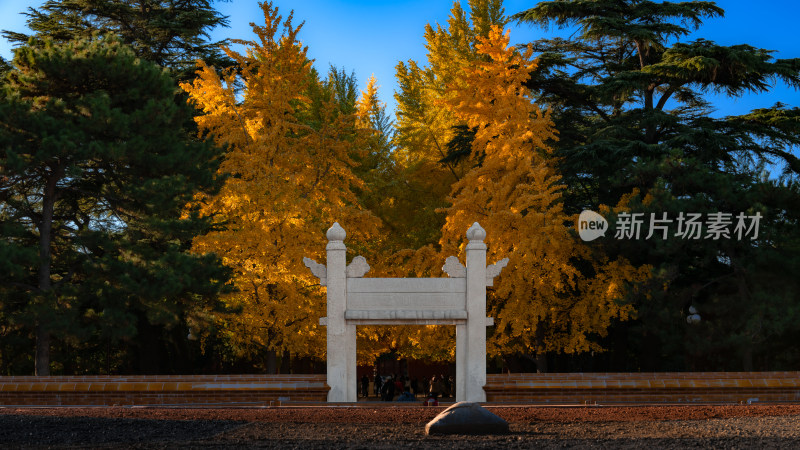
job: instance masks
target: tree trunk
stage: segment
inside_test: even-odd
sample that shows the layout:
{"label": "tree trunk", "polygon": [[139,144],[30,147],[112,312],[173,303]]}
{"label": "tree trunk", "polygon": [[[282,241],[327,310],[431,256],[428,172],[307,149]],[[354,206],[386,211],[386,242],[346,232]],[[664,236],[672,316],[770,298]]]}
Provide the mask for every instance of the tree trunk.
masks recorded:
{"label": "tree trunk", "polygon": [[536,365],[537,369],[537,373],[547,373],[548,371],[547,357],[546,353],[542,352],[543,353],[537,353],[535,357]]}
{"label": "tree trunk", "polygon": [[50,335],[46,328],[42,324],[37,324],[35,331],[36,340],[35,363],[35,376],[49,376],[50,374],[49,366],[50,360]]}
{"label": "tree trunk", "polygon": [[[56,197],[56,188],[64,170],[60,167],[55,167],[47,179],[43,194],[41,219],[38,224],[39,236],[39,252],[38,285],[39,292],[47,301],[52,293],[51,272],[52,257],[51,253],[52,227]],[[36,323],[35,334],[36,341],[35,362],[35,376],[50,376],[50,334],[48,326],[39,319]]]}
{"label": "tree trunk", "polygon": [[144,313],[137,314],[139,320],[138,327],[137,347],[138,357],[138,374],[153,375],[165,373],[165,371],[162,365],[162,351],[160,342],[161,332],[161,327],[150,324]]}
{"label": "tree trunk", "polygon": [[111,340],[109,337],[106,341],[105,362],[105,373],[106,375],[110,375],[110,360],[111,344]]}
{"label": "tree trunk", "polygon": [[281,373],[290,374],[294,374],[293,365],[293,360],[289,351],[284,351],[281,360]]}
{"label": "tree trunk", "polygon": [[541,349],[535,354],[535,358],[537,373],[546,373],[548,372],[546,352],[543,350],[545,347],[544,343],[545,339],[545,330],[544,325],[541,321],[537,326],[536,331],[536,345],[537,349]]}
{"label": "tree trunk", "polygon": [[265,370],[267,374],[278,374],[278,367],[276,351],[274,350],[268,350],[266,354]]}
{"label": "tree trunk", "polygon": [[743,370],[747,372],[753,371],[753,343],[746,343],[743,349],[742,356],[742,362]]}
{"label": "tree trunk", "polygon": [[[756,316],[759,320],[759,324],[756,331],[747,333],[747,340],[742,349],[742,366],[744,371],[749,372],[753,371],[753,358],[754,342],[757,338],[758,334],[761,329],[761,324],[762,316],[758,312]],[[750,297],[746,279],[746,271],[739,265],[737,260],[734,264],[735,275],[740,301],[752,304],[753,301]],[[732,263],[736,255],[730,254]]]}

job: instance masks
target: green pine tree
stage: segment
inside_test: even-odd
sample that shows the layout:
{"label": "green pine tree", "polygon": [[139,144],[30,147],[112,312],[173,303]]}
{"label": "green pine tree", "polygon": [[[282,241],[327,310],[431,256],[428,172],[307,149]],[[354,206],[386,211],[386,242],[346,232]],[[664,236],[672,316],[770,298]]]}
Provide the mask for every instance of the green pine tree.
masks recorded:
{"label": "green pine tree", "polygon": [[[639,321],[630,328],[619,326],[618,339],[638,356],[619,370],[682,369],[703,363],[711,365],[710,354],[737,361],[731,368],[751,368],[754,345],[776,339],[786,341],[792,329],[781,315],[798,315],[791,299],[799,286],[788,268],[796,265],[797,218],[792,209],[797,191],[792,183],[763,180],[761,168],[770,163],[782,168],[790,178],[800,172],[800,161],[792,151],[800,142],[800,109],[780,104],[741,116],[712,117],[713,106],[704,97],[710,91],[734,97],[747,92],[767,92],[776,81],[800,88],[800,59],[774,59],[771,51],[745,45],[723,46],[707,40],[678,41],[701,26],[704,19],[723,15],[723,10],[713,2],[693,1],[676,3],[641,0],[543,1],[513,18],[545,28],[551,26],[576,28],[570,38],[541,39],[531,44],[540,54],[539,69],[527,83],[542,103],[550,105],[560,140],[552,145],[567,187],[564,206],[573,213],[606,205],[623,207],[646,215],[667,213],[673,221],[669,239],[603,240],[607,250],[656,267],[649,291],[653,299],[638,303]],[[679,213],[703,213],[762,214],[759,239],[686,240],[674,236]],[[691,327],[685,321],[690,305],[707,314],[699,326]]]}
{"label": "green pine tree", "polygon": [[0,78],[2,78],[5,74],[7,72],[11,69],[11,66],[8,61],[6,61],[1,55],[0,57]]}
{"label": "green pine tree", "polygon": [[[212,192],[220,185],[215,175],[221,150],[214,145],[189,138],[183,129],[193,115],[190,106],[177,102],[173,78],[156,65],[139,59],[127,46],[115,39],[80,40],[58,45],[46,38],[40,45],[21,47],[15,51],[14,67],[3,86],[0,108],[0,227],[4,232],[0,250],[18,270],[3,271],[2,310],[19,326],[36,336],[35,373],[42,376],[51,373],[50,342],[53,337],[76,344],[89,339],[119,343],[140,334],[146,337],[135,345],[141,361],[158,358],[151,350],[152,336],[141,331],[151,325],[179,329],[187,320],[202,323],[203,318],[217,307],[216,296],[229,277],[217,257],[190,255],[187,246],[192,237],[207,231],[210,223],[183,209],[196,192]],[[154,366],[140,363],[140,371]]]}
{"label": "green pine tree", "polygon": [[[221,50],[222,42],[211,42],[209,34],[214,28],[228,25],[228,20],[213,8],[213,0],[164,1],[79,0],[51,1],[46,2],[40,7],[27,9],[28,25],[33,31],[32,36],[6,31],[2,34],[12,41],[23,45],[31,42],[34,46],[48,38],[58,42],[115,35],[132,48],[136,56],[168,69],[177,83],[193,79],[196,60],[201,59],[218,67],[230,66],[232,62]],[[154,326],[141,316],[138,342],[149,342],[147,351],[140,351],[142,344],[130,345],[130,351],[123,351],[117,360],[129,365],[136,353],[156,355],[150,358],[134,358],[141,361],[127,370],[143,370],[144,365],[151,365],[146,371],[157,371],[156,366],[172,366],[179,364],[191,370],[190,355],[200,350],[198,345],[187,346],[185,329],[189,325],[185,323],[180,327],[162,325]],[[141,233],[141,242],[149,242],[156,253],[160,247],[161,236]],[[184,128],[188,135],[195,136],[197,132],[194,121],[186,121]],[[190,248],[192,235],[184,234],[181,248]],[[219,354],[218,347],[225,344],[214,338],[214,343],[205,345],[215,347],[210,353]],[[85,359],[96,359],[96,355],[90,352],[79,357]],[[181,104],[186,101],[184,96],[174,99]],[[106,361],[106,368],[112,365]],[[71,352],[70,348],[63,351]]]}
{"label": "green pine tree", "polygon": [[39,8],[29,7],[26,13],[28,27],[33,31],[33,35],[4,30],[3,36],[15,43],[26,44],[32,36],[39,41],[46,37],[58,42],[89,38],[96,34],[107,36],[112,33],[120,37],[124,43],[130,46],[138,57],[171,69],[179,81],[185,81],[194,77],[195,60],[200,59],[218,67],[228,66],[232,61],[221,52],[222,42],[209,42],[209,34],[215,27],[228,26],[228,19],[213,8],[213,0],[48,0]]}

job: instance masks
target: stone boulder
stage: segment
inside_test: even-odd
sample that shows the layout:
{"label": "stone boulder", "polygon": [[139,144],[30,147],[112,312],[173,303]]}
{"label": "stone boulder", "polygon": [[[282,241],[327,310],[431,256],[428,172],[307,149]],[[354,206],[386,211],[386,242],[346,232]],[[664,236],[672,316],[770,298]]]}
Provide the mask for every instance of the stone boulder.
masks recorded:
{"label": "stone boulder", "polygon": [[502,434],[509,433],[509,426],[506,421],[474,402],[459,402],[443,411],[428,423],[425,428],[426,434],[465,434],[469,435],[492,434]]}

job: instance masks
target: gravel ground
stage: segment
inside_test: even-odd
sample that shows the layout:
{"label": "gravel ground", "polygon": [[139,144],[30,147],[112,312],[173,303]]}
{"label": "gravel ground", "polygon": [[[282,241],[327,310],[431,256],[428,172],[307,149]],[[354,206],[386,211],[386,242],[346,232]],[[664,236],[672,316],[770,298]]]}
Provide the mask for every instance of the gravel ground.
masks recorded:
{"label": "gravel ground", "polygon": [[800,448],[800,405],[569,407],[489,407],[494,412],[510,422],[511,434],[491,436],[425,436],[424,425],[444,408],[381,406],[341,407],[303,407],[207,409],[141,408],[0,408],[0,448],[243,448],[465,448],[644,448],[737,448],[741,449]]}

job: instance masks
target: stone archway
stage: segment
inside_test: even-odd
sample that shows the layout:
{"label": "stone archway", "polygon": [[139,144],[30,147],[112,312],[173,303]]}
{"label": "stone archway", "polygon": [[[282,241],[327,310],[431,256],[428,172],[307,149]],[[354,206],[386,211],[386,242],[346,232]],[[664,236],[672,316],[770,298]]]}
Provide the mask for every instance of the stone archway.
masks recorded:
{"label": "stone archway", "polygon": [[336,222],[327,232],[327,264],[323,265],[304,257],[304,263],[327,289],[327,317],[321,318],[319,322],[327,327],[327,382],[330,387],[328,402],[357,402],[356,365],[356,325],[456,325],[456,401],[486,402],[486,396],[483,387],[486,381],[486,326],[493,325],[493,318],[486,318],[486,286],[491,286],[494,279],[508,262],[508,258],[486,267],[485,230],[476,222],[467,230],[466,267],[454,256],[448,257],[442,269],[448,274],[449,278],[363,278],[370,268],[363,256],[354,257],[350,265],[346,264],[345,230]]}

